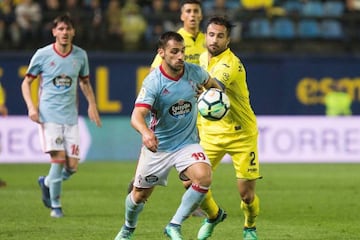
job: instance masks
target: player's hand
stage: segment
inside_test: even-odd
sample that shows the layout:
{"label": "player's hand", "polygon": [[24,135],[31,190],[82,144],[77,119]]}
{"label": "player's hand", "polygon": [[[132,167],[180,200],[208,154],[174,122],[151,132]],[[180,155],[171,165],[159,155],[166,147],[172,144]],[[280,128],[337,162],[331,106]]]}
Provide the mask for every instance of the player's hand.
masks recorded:
{"label": "player's hand", "polygon": [[101,127],[102,125],[102,123],[98,112],[96,106],[94,107],[90,105],[88,111],[88,115],[90,120],[96,124],[96,126]]}
{"label": "player's hand", "polygon": [[33,108],[30,108],[28,111],[28,115],[31,120],[37,123],[40,123],[39,113],[37,109]]}
{"label": "player's hand", "polygon": [[197,84],[196,87],[197,87],[196,90],[196,95],[197,99],[204,91],[204,89],[203,85]]}
{"label": "player's hand", "polygon": [[8,115],[8,111],[5,105],[0,105],[0,115],[1,115],[5,117]]}
{"label": "player's hand", "polygon": [[157,138],[154,133],[150,130],[149,130],[142,134],[142,139],[143,143],[149,150],[153,152],[157,152],[158,147],[158,143],[159,143]]}

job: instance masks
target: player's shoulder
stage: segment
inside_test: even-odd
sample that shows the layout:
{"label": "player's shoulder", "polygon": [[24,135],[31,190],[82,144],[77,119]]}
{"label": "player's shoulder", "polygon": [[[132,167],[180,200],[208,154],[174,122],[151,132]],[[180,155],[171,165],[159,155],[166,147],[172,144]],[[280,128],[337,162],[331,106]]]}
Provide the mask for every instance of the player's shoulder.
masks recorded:
{"label": "player's shoulder", "polygon": [[201,71],[202,69],[199,65],[194,63],[188,62],[184,62],[184,65],[185,71]]}
{"label": "player's shoulder", "polygon": [[72,50],[74,54],[85,55],[87,55],[86,51],[82,48],[78,46],[73,44],[72,47],[73,50]]}
{"label": "player's shoulder", "polygon": [[184,74],[185,78],[192,79],[192,80],[197,79],[200,81],[202,80],[206,80],[208,77],[209,76],[206,70],[197,64],[186,62],[184,64]]}
{"label": "player's shoulder", "polygon": [[205,51],[201,53],[199,57],[199,59],[200,63],[205,60],[207,60],[209,55],[208,51]]}
{"label": "player's shoulder", "polygon": [[229,48],[222,53],[223,57],[223,59],[227,60],[228,61],[239,61],[239,57]]}
{"label": "player's shoulder", "polygon": [[36,59],[35,61],[37,60],[42,61],[42,59],[50,56],[54,53],[54,49],[53,44],[49,44],[49,45],[44,46],[37,49],[36,50],[32,57],[33,60]]}
{"label": "player's shoulder", "polygon": [[53,52],[54,48],[54,45],[53,44],[50,44],[46,45],[37,49],[36,52],[37,53],[42,53],[40,54],[51,52]]}
{"label": "player's shoulder", "polygon": [[204,33],[200,31],[201,32],[199,32],[197,37],[205,40],[205,33]]}
{"label": "player's shoulder", "polygon": [[242,63],[239,57],[233,52],[229,49],[228,49],[222,53],[220,58],[219,59],[219,64],[221,64],[225,66],[225,67],[234,68],[238,68],[239,65],[242,65]]}
{"label": "player's shoulder", "polygon": [[160,66],[157,66],[159,67],[155,67],[152,71],[149,72],[145,78],[144,77],[143,84],[144,84],[148,86],[149,85],[153,86],[159,82],[155,79],[160,79],[161,77],[161,73]]}

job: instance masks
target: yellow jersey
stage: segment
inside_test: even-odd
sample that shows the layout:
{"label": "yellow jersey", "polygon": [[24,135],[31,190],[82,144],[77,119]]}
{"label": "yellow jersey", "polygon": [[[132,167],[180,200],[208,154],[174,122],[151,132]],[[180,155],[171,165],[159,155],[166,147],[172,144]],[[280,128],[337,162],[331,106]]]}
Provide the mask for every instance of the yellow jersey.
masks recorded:
{"label": "yellow jersey", "polygon": [[0,105],[4,105],[5,103],[5,92],[1,85],[1,82],[0,85]]}
{"label": "yellow jersey", "polygon": [[251,10],[262,8],[268,8],[273,6],[273,0],[240,0],[240,4],[246,9]]}
{"label": "yellow jersey", "polygon": [[[185,50],[185,61],[199,65],[199,60],[200,54],[204,52],[206,50],[205,45],[205,37],[204,33],[200,32],[197,35],[195,39],[192,34],[188,33],[184,28],[180,28],[177,32],[184,38]],[[157,54],[151,65],[152,68],[158,67],[161,63],[162,60],[160,56]]]}
{"label": "yellow jersey", "polygon": [[239,58],[229,49],[229,48],[217,56],[212,57],[209,62],[208,52],[204,52],[200,57],[200,66],[207,70],[211,77],[215,78],[225,86],[225,92],[230,101],[230,110],[224,118],[218,121],[210,121],[200,117],[198,118],[200,129],[200,135],[208,133],[220,133],[224,134],[229,133],[233,133],[239,131],[248,135],[253,135],[258,133],[256,117],[250,104],[249,93],[246,80],[246,73],[245,68]]}

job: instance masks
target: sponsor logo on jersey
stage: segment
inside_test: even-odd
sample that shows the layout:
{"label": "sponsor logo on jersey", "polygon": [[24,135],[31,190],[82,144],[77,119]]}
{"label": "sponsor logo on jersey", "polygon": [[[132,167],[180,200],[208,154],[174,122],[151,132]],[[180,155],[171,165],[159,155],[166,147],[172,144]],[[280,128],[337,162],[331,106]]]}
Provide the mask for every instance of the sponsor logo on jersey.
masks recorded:
{"label": "sponsor logo on jersey", "polygon": [[53,79],[53,83],[56,88],[61,89],[65,89],[70,88],[72,84],[72,79],[68,76],[64,75],[60,75],[58,76]]}
{"label": "sponsor logo on jersey", "polygon": [[248,170],[246,171],[251,172],[255,172],[259,170],[256,168],[248,168]]}
{"label": "sponsor logo on jersey", "polygon": [[200,56],[200,54],[188,54],[190,55],[185,55],[185,61],[189,61],[198,60]]}
{"label": "sponsor logo on jersey", "polygon": [[154,183],[158,181],[160,179],[156,176],[154,175],[150,175],[145,177],[145,181],[149,183]]}
{"label": "sponsor logo on jersey", "polygon": [[172,105],[169,110],[170,115],[176,118],[180,119],[185,117],[190,113],[192,109],[192,103],[184,100],[179,100],[176,104]]}

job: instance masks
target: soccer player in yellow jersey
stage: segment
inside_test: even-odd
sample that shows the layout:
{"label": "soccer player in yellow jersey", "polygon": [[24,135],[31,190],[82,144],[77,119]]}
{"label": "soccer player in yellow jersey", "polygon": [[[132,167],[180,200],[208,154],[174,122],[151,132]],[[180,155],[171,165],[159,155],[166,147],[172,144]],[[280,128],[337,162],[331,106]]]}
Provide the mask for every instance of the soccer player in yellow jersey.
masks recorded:
{"label": "soccer player in yellow jersey", "polygon": [[[202,15],[201,2],[198,0],[184,0],[181,4],[181,13],[180,18],[183,23],[183,27],[176,31],[184,38],[185,48],[185,61],[199,65],[199,58],[200,54],[206,50],[205,45],[205,38],[204,34],[200,30],[200,24],[203,17]],[[157,54],[151,65],[151,69],[153,69],[160,65],[162,60],[160,56]]]}
{"label": "soccer player in yellow jersey", "polygon": [[7,116],[8,112],[7,108],[5,104],[5,92],[3,88],[2,87],[1,82],[0,84],[0,115]]}
{"label": "soccer player in yellow jersey", "polygon": [[[0,115],[7,116],[8,112],[7,108],[5,104],[5,92],[1,85],[1,82],[0,85]],[[6,182],[4,180],[0,179],[0,187],[4,187],[6,186]],[[2,71],[0,68],[0,75],[2,75]],[[0,144],[0,148],[1,150],[1,146]]]}
{"label": "soccer player in yellow jersey", "polygon": [[[259,212],[259,199],[255,193],[255,187],[256,179],[262,178],[259,173],[258,148],[257,144],[258,130],[255,115],[250,104],[249,93],[247,86],[245,69],[240,60],[229,48],[231,30],[233,25],[223,17],[213,17],[208,21],[206,32],[206,41],[207,51],[200,56],[200,65],[208,71],[212,77],[216,78],[222,86],[230,100],[231,105],[230,110],[224,118],[218,121],[210,121],[203,118],[198,118],[199,133],[202,145],[211,162],[213,171],[217,168],[221,160],[226,153],[231,155],[236,174],[238,191],[241,197],[240,207],[244,213],[245,219],[243,234],[244,239],[249,240],[257,240],[255,220]],[[198,233],[198,240],[208,239],[211,235],[216,225],[225,219],[226,215],[225,211],[219,207],[209,191],[204,200],[201,207],[208,215]]]}

